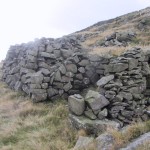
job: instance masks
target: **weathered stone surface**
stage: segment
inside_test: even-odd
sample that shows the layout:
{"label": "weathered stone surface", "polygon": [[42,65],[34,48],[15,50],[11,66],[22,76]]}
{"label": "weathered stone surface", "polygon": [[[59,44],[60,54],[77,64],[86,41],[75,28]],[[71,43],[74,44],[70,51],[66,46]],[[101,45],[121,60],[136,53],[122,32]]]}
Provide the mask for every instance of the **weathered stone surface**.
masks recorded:
{"label": "weathered stone surface", "polygon": [[104,107],[108,105],[109,103],[109,101],[102,95],[97,92],[91,90],[90,89],[86,95],[85,100],[88,104],[89,106],[93,111],[100,110]]}
{"label": "weathered stone surface", "polygon": [[69,95],[68,102],[69,110],[76,115],[82,115],[85,109],[85,103],[84,99],[81,95],[77,94],[74,95],[70,96]]}
{"label": "weathered stone surface", "polygon": [[104,109],[98,113],[98,119],[100,119],[100,120],[105,118],[105,116],[106,118],[108,114],[108,110],[106,108]]}
{"label": "weathered stone surface", "polygon": [[61,65],[59,68],[59,69],[62,74],[66,74],[66,69],[64,65]]}
{"label": "weathered stone surface", "polygon": [[96,135],[103,132],[108,128],[117,129],[121,128],[120,127],[119,123],[113,121],[105,120],[91,120],[85,117],[81,116],[75,116],[71,114],[70,113],[69,118],[73,126],[78,129],[86,129],[84,130],[88,132],[86,133],[92,133]]}
{"label": "weathered stone surface", "polygon": [[56,56],[54,54],[50,54],[46,52],[42,52],[39,54],[43,57],[54,59],[56,59]]}
{"label": "weathered stone surface", "polygon": [[127,69],[128,69],[128,64],[120,63],[116,64],[109,64],[109,65],[105,67],[105,73],[118,73],[123,71]]}
{"label": "weathered stone surface", "polygon": [[47,98],[47,93],[41,93],[43,94],[38,93],[40,94],[37,93],[36,94],[32,94],[33,103],[34,102],[38,102],[45,101]]}
{"label": "weathered stone surface", "polygon": [[92,137],[85,137],[79,136],[79,137],[75,146],[73,149],[74,150],[79,150],[83,149],[90,150],[90,145],[94,142],[94,138]]}
{"label": "weathered stone surface", "polygon": [[68,91],[72,88],[72,84],[70,82],[66,84],[65,84],[63,88],[66,92]]}
{"label": "weathered stone surface", "polygon": [[133,99],[133,97],[131,93],[124,92],[120,92],[119,95],[125,99],[129,101]]}
{"label": "weathered stone surface", "polygon": [[61,75],[59,69],[55,74],[54,80],[57,81],[61,81]]}
{"label": "weathered stone surface", "polygon": [[110,81],[114,79],[114,75],[111,75],[103,77],[98,81],[97,82],[97,86],[102,87],[108,83]]}
{"label": "weathered stone surface", "polygon": [[81,73],[85,73],[85,68],[83,67],[81,67],[77,70]]}
{"label": "weathered stone surface", "polygon": [[114,139],[112,135],[108,133],[103,133],[105,134],[102,134],[96,138],[96,149],[99,150],[109,150],[113,147],[114,141]]}
{"label": "weathered stone surface", "polygon": [[40,71],[42,74],[47,76],[50,75],[50,71],[48,69],[42,68],[41,67]]}
{"label": "weathered stone surface", "polygon": [[48,83],[42,83],[41,86],[43,89],[47,89],[48,87]]}
{"label": "weathered stone surface", "polygon": [[92,120],[95,120],[97,118],[95,114],[94,114],[92,110],[88,109],[90,110],[86,110],[84,113],[84,115],[88,118]]}
{"label": "weathered stone surface", "polygon": [[131,70],[137,67],[138,65],[138,59],[132,59],[134,58],[130,59],[129,60],[129,70]]}
{"label": "weathered stone surface", "polygon": [[66,68],[68,72],[77,73],[77,66],[74,64],[68,64],[67,63]]}
{"label": "weathered stone surface", "polygon": [[58,90],[55,89],[51,87],[49,87],[48,91],[47,89],[48,96],[50,99],[53,95],[54,96],[58,94]]}
{"label": "weathered stone surface", "polygon": [[14,88],[16,91],[21,91],[22,89],[22,83],[19,81],[17,81]]}
{"label": "weathered stone surface", "polygon": [[30,84],[30,89],[41,89],[41,85],[39,84]]}
{"label": "weathered stone surface", "polygon": [[85,59],[82,60],[82,61],[78,63],[80,66],[84,66],[85,68],[85,66],[90,64],[89,60]]}
{"label": "weathered stone surface", "polygon": [[39,72],[35,73],[34,72],[31,76],[30,82],[34,84],[42,84],[44,78],[42,74]]}
{"label": "weathered stone surface", "polygon": [[68,58],[73,55],[73,51],[69,50],[61,49],[62,55],[65,59]]}
{"label": "weathered stone surface", "polygon": [[105,93],[105,97],[109,99],[113,99],[116,95],[116,92],[112,91],[106,91]]}

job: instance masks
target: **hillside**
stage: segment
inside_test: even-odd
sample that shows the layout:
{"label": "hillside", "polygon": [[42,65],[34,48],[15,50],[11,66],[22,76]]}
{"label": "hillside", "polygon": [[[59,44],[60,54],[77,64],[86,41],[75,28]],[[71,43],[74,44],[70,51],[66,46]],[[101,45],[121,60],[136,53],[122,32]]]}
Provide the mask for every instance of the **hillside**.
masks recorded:
{"label": "hillside", "polygon": [[99,22],[87,28],[72,34],[57,39],[47,38],[37,39],[34,41],[18,45],[11,46],[3,63],[0,64],[0,91],[1,95],[0,100],[0,149],[5,150],[18,150],[22,149],[29,150],[65,150],[69,149],[80,150],[84,149],[89,150],[110,150],[129,149],[133,147],[137,150],[149,150],[150,146],[149,140],[150,138],[150,74],[150,6],[148,8],[105,21]]}
{"label": "hillside", "polygon": [[[108,20],[99,22],[87,28],[80,31],[76,32],[77,35],[81,35],[83,36],[82,43],[85,47],[89,48],[93,52],[97,54],[102,54],[109,53],[111,54],[118,55],[125,50],[126,50],[130,47],[135,46],[139,46],[147,48],[150,44],[150,7],[148,7],[148,8],[134,12]],[[135,34],[134,38],[130,40],[124,39],[127,40],[127,44],[125,46],[119,45],[119,49],[117,44],[119,44],[120,43],[114,44],[110,43],[110,46],[109,44],[104,46],[103,44],[107,37],[109,37],[114,33],[122,34],[122,38],[126,38],[127,34],[130,33],[134,35]]]}

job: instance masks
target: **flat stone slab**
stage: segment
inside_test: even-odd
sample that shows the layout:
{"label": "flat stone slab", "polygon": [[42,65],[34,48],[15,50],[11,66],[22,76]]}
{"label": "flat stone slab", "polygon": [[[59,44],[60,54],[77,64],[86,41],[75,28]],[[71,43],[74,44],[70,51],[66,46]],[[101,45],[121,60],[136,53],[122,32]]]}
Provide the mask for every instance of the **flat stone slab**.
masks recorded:
{"label": "flat stone slab", "polygon": [[106,131],[107,128],[118,129],[120,128],[120,124],[114,121],[108,120],[91,120],[83,116],[77,116],[70,114],[69,113],[69,118],[74,128],[75,127],[77,129],[83,129],[87,131],[88,133],[97,135],[98,134],[102,133],[102,132]]}

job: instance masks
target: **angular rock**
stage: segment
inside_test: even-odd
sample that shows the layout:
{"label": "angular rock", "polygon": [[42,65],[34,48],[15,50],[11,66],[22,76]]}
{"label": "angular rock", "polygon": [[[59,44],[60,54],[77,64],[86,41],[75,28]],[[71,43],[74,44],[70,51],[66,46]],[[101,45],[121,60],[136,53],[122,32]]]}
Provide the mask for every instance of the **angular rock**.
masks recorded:
{"label": "angular rock", "polygon": [[57,81],[61,81],[61,75],[59,69],[55,74],[54,80]]}
{"label": "angular rock", "polygon": [[124,92],[120,92],[119,95],[125,99],[129,101],[133,99],[133,97],[131,93]]}
{"label": "angular rock", "polygon": [[91,90],[90,89],[86,95],[85,100],[89,106],[93,111],[101,110],[101,109],[109,104],[109,101],[102,95],[97,92]]}
{"label": "angular rock", "polygon": [[70,82],[66,84],[65,84],[63,88],[66,92],[68,91],[72,88],[72,84]]}
{"label": "angular rock", "polygon": [[64,65],[61,65],[59,68],[59,69],[62,74],[66,74],[66,69]]}
{"label": "angular rock", "polygon": [[105,97],[109,99],[113,99],[116,95],[116,92],[112,91],[106,91],[105,93]]}
{"label": "angular rock", "polygon": [[81,95],[77,94],[75,94],[70,96],[69,95],[68,102],[69,110],[76,115],[80,116],[81,115],[82,115],[85,109],[85,103],[84,99]]}
{"label": "angular rock", "polygon": [[104,109],[98,113],[98,119],[102,120],[102,119],[106,118],[108,114],[108,110],[106,108]]}
{"label": "angular rock", "polygon": [[114,79],[114,75],[110,75],[108,76],[102,77],[99,81],[98,80],[96,84],[98,85],[96,86],[102,87],[108,83],[110,81]]}
{"label": "angular rock", "polygon": [[85,73],[85,68],[83,67],[81,67],[77,70],[81,73]]}
{"label": "angular rock", "polygon": [[33,102],[38,102],[45,101],[47,98],[47,93],[43,93],[41,94],[35,93],[37,94],[32,94],[32,98]]}
{"label": "angular rock", "polygon": [[127,68],[128,70],[128,64],[123,63],[119,63],[117,64],[109,64],[109,65],[105,67],[105,73],[118,73],[126,70]]}
{"label": "angular rock", "polygon": [[30,84],[30,89],[41,89],[41,85],[39,84]]}
{"label": "angular rock", "polygon": [[82,60],[78,63],[80,66],[86,67],[85,66],[90,64],[89,60],[84,59]]}
{"label": "angular rock", "polygon": [[68,64],[67,63],[66,68],[68,72],[77,73],[77,66],[74,64]]}
{"label": "angular rock", "polygon": [[86,110],[84,113],[84,115],[88,118],[92,120],[95,120],[97,118],[95,114],[94,114],[92,110],[88,109],[90,110]]}
{"label": "angular rock", "polygon": [[56,56],[54,54],[50,54],[46,52],[42,52],[39,54],[43,57],[47,58],[56,59]]}
{"label": "angular rock", "polygon": [[48,69],[42,68],[41,67],[40,71],[42,74],[47,76],[50,75],[50,71]]}
{"label": "angular rock", "polygon": [[30,79],[31,83],[36,84],[42,84],[44,78],[42,74],[39,72],[35,73],[33,73]]}
{"label": "angular rock", "polygon": [[51,87],[50,86],[48,90],[47,91],[49,99],[50,98],[58,94],[58,90],[55,89]]}
{"label": "angular rock", "polygon": [[21,91],[22,89],[22,83],[19,81],[17,81],[14,88],[16,91]]}
{"label": "angular rock", "polygon": [[132,59],[134,58],[130,59],[129,60],[129,70],[131,70],[137,67],[138,65],[138,59]]}
{"label": "angular rock", "polygon": [[41,86],[43,89],[47,89],[48,87],[48,83],[42,83]]}

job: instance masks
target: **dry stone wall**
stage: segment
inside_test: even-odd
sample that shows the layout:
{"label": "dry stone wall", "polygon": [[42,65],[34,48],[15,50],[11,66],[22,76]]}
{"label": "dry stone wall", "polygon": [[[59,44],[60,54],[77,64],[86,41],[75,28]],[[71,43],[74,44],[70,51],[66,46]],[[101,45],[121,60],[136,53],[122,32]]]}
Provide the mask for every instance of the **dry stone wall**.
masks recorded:
{"label": "dry stone wall", "polygon": [[[28,94],[32,98],[34,102],[59,99],[61,97],[66,98],[70,95],[69,100],[68,98],[70,111],[77,116],[85,116],[92,120],[99,120],[110,119],[119,122],[121,126],[131,123],[132,121],[143,120],[148,120],[148,115],[146,110],[150,103],[148,96],[150,95],[150,69],[149,65],[150,61],[150,53],[145,55],[140,48],[133,48],[118,57],[112,57],[108,58],[95,55],[88,55],[86,50],[79,44],[83,40],[81,36],[67,36],[58,39],[44,38],[24,44],[12,46],[10,47],[3,65],[3,75],[2,79],[13,89],[23,91]],[[97,85],[97,91],[89,90],[84,98],[80,95],[73,95],[76,94],[80,94],[82,90],[90,86],[91,85]]]}
{"label": "dry stone wall", "polygon": [[[112,120],[118,122],[121,127],[132,122],[144,121],[149,119],[149,112],[147,112],[147,109],[150,104],[150,100],[148,96],[149,94],[148,86],[148,82],[150,74],[149,59],[149,54],[145,55],[140,48],[134,48],[115,58],[111,58],[109,64],[101,64],[96,67],[97,72],[101,72],[101,78],[97,82],[97,91],[89,90],[85,97],[78,95],[73,95],[68,98],[70,111],[76,116],[85,116],[85,118],[89,118],[91,120]],[[81,126],[85,123],[80,120],[80,117],[75,119],[74,115],[71,119],[74,124],[79,124],[79,120],[83,123]]]}
{"label": "dry stone wall", "polygon": [[82,37],[78,36],[68,36],[70,37],[65,37],[57,39],[47,39],[45,38],[24,44],[19,45],[11,46],[7,54],[3,67],[3,79],[12,89],[19,90],[23,91],[32,97],[33,101],[36,102],[43,101],[48,99],[52,100],[56,99],[60,97],[66,97],[71,94],[80,93],[81,90],[87,87],[91,83],[95,83],[99,79],[99,75],[96,71],[95,67],[92,65],[90,60],[86,53],[85,54],[86,50],[79,44]]}

